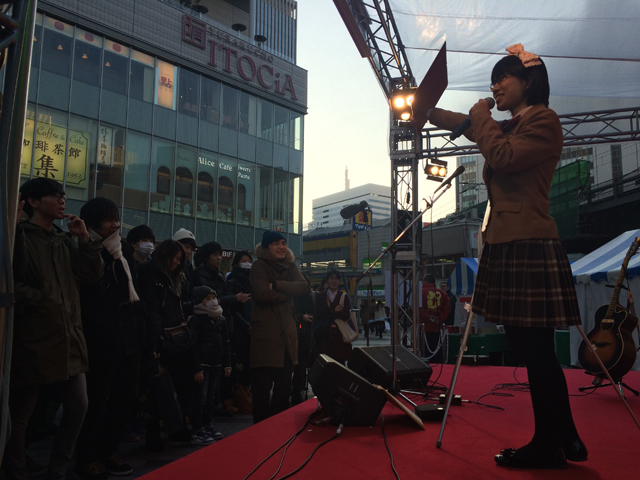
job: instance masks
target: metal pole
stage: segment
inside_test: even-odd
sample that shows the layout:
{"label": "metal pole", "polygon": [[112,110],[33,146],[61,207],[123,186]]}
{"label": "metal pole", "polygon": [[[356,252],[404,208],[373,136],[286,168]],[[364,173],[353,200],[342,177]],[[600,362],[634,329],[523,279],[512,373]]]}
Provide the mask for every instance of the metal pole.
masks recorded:
{"label": "metal pole", "polygon": [[20,168],[26,110],[33,37],[35,25],[36,0],[16,0],[12,6],[12,17],[2,14],[2,24],[15,30],[15,40],[7,48],[6,71],[2,111],[0,119],[0,168],[4,181],[0,183],[0,300],[0,334],[2,350],[0,357],[1,391],[0,420],[0,461],[3,454],[8,431],[8,395],[12,337],[13,329],[13,289],[12,258],[14,243]]}

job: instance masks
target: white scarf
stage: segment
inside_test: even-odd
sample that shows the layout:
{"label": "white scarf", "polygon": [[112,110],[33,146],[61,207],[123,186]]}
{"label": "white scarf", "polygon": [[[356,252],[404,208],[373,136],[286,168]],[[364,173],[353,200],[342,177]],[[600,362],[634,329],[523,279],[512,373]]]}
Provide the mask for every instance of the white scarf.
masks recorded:
{"label": "white scarf", "polygon": [[103,240],[101,236],[91,229],[88,232],[91,238],[97,241],[101,241],[102,245],[115,260],[119,260],[123,267],[125,273],[128,279],[129,301],[134,302],[139,301],[139,298],[135,290],[132,279],[130,269],[128,263],[122,254],[121,247],[121,238],[118,230],[108,237]]}
{"label": "white scarf", "polygon": [[206,314],[210,318],[221,318],[223,311],[222,307],[218,305],[212,308],[208,308],[204,305],[200,304],[196,304],[193,308],[194,314]]}

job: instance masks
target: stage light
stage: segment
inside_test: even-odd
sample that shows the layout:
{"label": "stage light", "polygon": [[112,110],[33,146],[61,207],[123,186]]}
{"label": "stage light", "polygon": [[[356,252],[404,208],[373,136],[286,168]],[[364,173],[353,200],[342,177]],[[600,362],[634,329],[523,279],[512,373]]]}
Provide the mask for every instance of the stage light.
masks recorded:
{"label": "stage light", "polygon": [[443,181],[447,174],[447,162],[443,160],[433,159],[428,159],[428,163],[425,168],[425,172],[427,176],[427,179],[439,182]]}
{"label": "stage light", "polygon": [[394,90],[391,95],[390,102],[390,108],[392,109],[395,120],[409,121],[412,114],[411,107],[416,89],[417,88],[406,88],[404,89]]}

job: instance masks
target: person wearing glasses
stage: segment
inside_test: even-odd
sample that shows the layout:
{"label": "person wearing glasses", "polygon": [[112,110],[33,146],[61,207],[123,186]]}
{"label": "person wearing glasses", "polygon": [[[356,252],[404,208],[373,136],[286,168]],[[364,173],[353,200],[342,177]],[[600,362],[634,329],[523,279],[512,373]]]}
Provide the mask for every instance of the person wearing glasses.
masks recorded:
{"label": "person wearing glasses", "polygon": [[[472,311],[491,322],[502,324],[512,349],[526,365],[535,422],[535,432],[530,443],[518,449],[505,449],[494,457],[498,465],[519,468],[561,468],[569,461],[587,461],[587,450],[580,438],[572,417],[565,377],[556,356],[554,342],[554,328],[580,324],[580,316],[570,266],[560,240],[555,220],[548,214],[550,185],[563,148],[563,134],[558,116],[549,106],[550,88],[545,64],[538,56],[525,51],[520,43],[507,48],[509,55],[497,62],[491,74],[491,90],[499,111],[509,111],[513,118],[500,123],[492,119],[488,102],[479,100],[470,110],[471,127],[464,134],[476,143],[485,160],[483,176],[487,189],[490,207],[485,215],[482,234],[484,244],[480,260],[472,307]],[[466,119],[467,115],[436,108],[425,114],[431,123],[441,128],[452,130]]]}
{"label": "person wearing glasses", "polygon": [[[59,182],[45,178],[33,178],[20,187],[21,198],[24,202],[23,212],[30,218],[19,223],[16,238],[17,251],[23,252],[22,267],[14,276],[15,295],[9,405],[12,429],[5,451],[3,465],[7,478],[26,479],[28,474],[25,464],[25,431],[38,399],[40,389],[46,385],[56,388],[62,400],[63,413],[53,445],[48,467],[48,478],[63,479],[87,409],[87,395],[85,373],[88,369],[87,347],[82,328],[78,284],[98,282],[103,273],[104,265],[101,255],[102,245],[91,239],[83,221],[75,215],[65,214],[66,195]],[[71,239],[54,222],[66,219],[69,233],[77,238],[77,242]]]}

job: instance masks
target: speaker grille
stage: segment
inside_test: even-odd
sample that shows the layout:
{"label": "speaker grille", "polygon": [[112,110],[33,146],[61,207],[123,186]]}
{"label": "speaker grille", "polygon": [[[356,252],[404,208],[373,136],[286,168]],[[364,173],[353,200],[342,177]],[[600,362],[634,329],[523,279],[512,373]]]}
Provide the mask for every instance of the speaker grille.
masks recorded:
{"label": "speaker grille", "polygon": [[[355,347],[348,362],[349,368],[371,382],[387,388],[391,388],[393,381],[393,346],[377,346],[375,347]],[[414,379],[426,383],[433,372],[429,365],[404,347],[397,345],[396,354],[396,374],[401,386],[410,387]]]}

